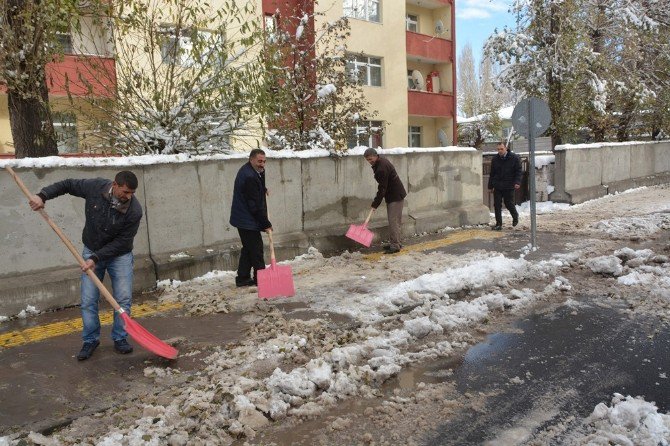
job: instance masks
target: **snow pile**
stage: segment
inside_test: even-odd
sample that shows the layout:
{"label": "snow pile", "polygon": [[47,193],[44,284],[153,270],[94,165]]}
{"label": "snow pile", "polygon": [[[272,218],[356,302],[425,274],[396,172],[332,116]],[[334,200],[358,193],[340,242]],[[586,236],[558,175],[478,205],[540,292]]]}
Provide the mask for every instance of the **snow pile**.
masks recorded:
{"label": "snow pile", "polygon": [[634,250],[630,248],[624,248],[613,252],[624,263],[628,270],[627,274],[618,277],[618,283],[629,286],[646,286],[655,288],[658,293],[670,296],[670,259],[664,255],[656,255],[651,249],[638,250]]}
{"label": "snow pile", "polygon": [[[551,201],[545,201],[541,202],[536,202],[536,215],[546,214],[569,209],[571,205],[567,203],[555,203]],[[530,215],[530,201],[526,201],[516,206],[516,208],[520,215]]]}
{"label": "snow pile", "polygon": [[615,256],[599,256],[586,261],[585,264],[591,271],[597,274],[619,276],[622,274],[623,270],[621,259]]}
{"label": "snow pile", "polygon": [[649,215],[637,217],[626,217],[624,218],[618,217],[608,220],[600,220],[591,227],[607,234],[613,239],[638,239],[648,237],[663,229],[664,230],[670,229],[670,213],[665,212],[663,213],[654,213]]}
{"label": "snow pile", "polygon": [[596,432],[584,438],[579,444],[600,445],[615,444],[619,445],[642,446],[647,445],[651,446],[668,445],[670,440],[670,415],[659,413],[657,408],[653,403],[647,402],[640,398],[635,398],[615,393],[610,406],[601,403],[596,406],[591,416],[587,421],[591,423]]}
{"label": "snow pile", "polygon": [[30,316],[36,315],[40,313],[36,308],[35,306],[29,305],[24,309],[22,310],[15,316],[20,319],[24,319]]}

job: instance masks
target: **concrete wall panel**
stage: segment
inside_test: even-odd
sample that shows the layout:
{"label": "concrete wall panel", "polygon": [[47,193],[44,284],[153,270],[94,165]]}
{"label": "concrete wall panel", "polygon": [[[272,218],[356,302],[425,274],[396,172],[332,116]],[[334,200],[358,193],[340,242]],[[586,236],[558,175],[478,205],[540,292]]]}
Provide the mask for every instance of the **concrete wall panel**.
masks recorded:
{"label": "concrete wall panel", "polygon": [[602,162],[601,176],[601,180],[600,184],[604,185],[615,182],[621,181],[630,178],[631,172],[631,146],[625,146],[621,147],[605,147],[598,149],[593,149],[600,152],[600,158]]}
{"label": "concrete wall panel", "polygon": [[[73,265],[76,272],[76,260],[55,233],[39,214],[30,210],[26,199],[10,175],[3,171],[0,175],[0,215],[3,223],[0,227],[0,237],[3,254],[0,258],[0,276],[17,272],[68,266]],[[15,170],[30,191],[35,193],[45,186],[69,178],[89,178],[100,177],[113,179],[119,168],[61,167],[57,168],[28,169],[18,168]],[[82,249],[81,235],[84,224],[84,199],[66,195],[47,201],[45,208],[50,217],[70,240],[78,250]],[[143,217],[135,242],[134,253],[139,256],[149,254],[146,221]],[[142,188],[138,188],[136,196],[144,208],[144,197]],[[142,185],[143,173],[141,168],[133,170]]]}

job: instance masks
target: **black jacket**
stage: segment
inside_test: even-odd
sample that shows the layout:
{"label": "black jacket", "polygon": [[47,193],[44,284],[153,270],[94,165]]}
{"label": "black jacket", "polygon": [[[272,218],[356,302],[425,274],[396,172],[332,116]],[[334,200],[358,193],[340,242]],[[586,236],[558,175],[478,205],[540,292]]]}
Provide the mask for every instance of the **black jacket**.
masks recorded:
{"label": "black jacket", "polygon": [[405,189],[392,163],[387,159],[380,156],[372,167],[375,179],[378,184],[378,190],[371,206],[376,209],[381,204],[382,198],[388,203],[403,200],[407,194]]}
{"label": "black jacket", "polygon": [[110,192],[112,181],[101,178],[93,179],[67,179],[53,184],[42,189],[38,195],[45,201],[66,194],[80,197],[85,199],[85,224],[82,235],[82,243],[95,254],[91,257],[94,261],[111,259],[132,251],[134,238],[138,230],[143,211],[139,202],[134,195],[128,202],[113,207]]}
{"label": "black jacket", "polygon": [[522,174],[522,169],[520,157],[515,153],[509,150],[504,158],[497,155],[494,156],[491,162],[491,167],[488,184],[488,189],[505,190],[514,189],[515,184],[521,184]]}
{"label": "black jacket", "polygon": [[265,178],[265,172],[258,173],[248,161],[239,170],[235,180],[231,208],[230,225],[241,229],[262,231],[272,226],[268,219],[267,212]]}

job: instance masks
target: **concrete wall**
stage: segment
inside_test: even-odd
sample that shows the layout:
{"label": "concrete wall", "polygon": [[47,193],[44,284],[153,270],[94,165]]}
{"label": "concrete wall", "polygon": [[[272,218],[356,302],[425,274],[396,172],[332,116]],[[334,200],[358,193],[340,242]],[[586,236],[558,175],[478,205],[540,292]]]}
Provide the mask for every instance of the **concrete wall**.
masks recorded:
{"label": "concrete wall", "polygon": [[555,189],[549,198],[556,202],[578,203],[635,187],[665,183],[670,182],[670,140],[660,142],[639,142],[579,145],[563,145],[555,147]]}
{"label": "concrete wall", "polygon": [[[151,289],[157,281],[169,278],[186,280],[215,269],[236,269],[239,251],[237,230],[228,224],[234,177],[245,159],[223,157],[182,162],[162,162],[146,165],[129,165],[125,159],[91,161],[99,166],[64,165],[26,168],[21,166],[21,161],[0,161],[0,168],[3,164],[18,165],[15,169],[30,190],[37,192],[41,187],[66,178],[113,177],[118,170],[129,169],[136,173],[140,182],[136,195],[145,211],[135,243],[135,289]],[[268,199],[270,218],[275,230],[279,259],[288,258],[304,252],[311,245],[325,251],[359,248],[343,236],[350,224],[363,222],[377,189],[370,166],[360,155],[344,157],[270,158],[267,167]],[[71,254],[40,216],[29,209],[25,198],[8,174],[0,172],[0,240],[3,246],[0,261],[0,315],[12,315],[32,304],[41,310],[78,304],[80,271]],[[481,202],[482,158],[475,149],[452,149],[408,153],[391,149],[387,155],[395,166],[408,191],[403,221],[404,235],[437,230],[445,227],[488,223],[488,209]],[[81,249],[81,232],[84,222],[83,201],[77,197],[65,196],[47,202],[47,212],[77,247]],[[387,236],[386,210],[382,204],[372,220],[371,226],[376,234],[375,244]],[[176,253],[186,253],[188,257],[176,258]]]}

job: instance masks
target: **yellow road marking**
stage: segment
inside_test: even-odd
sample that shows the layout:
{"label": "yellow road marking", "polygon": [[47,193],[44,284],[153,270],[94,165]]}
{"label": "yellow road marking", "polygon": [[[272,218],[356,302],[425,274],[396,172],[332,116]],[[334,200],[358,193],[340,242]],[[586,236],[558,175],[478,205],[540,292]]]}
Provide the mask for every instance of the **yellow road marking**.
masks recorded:
{"label": "yellow road marking", "polygon": [[[80,318],[57,322],[21,330],[0,334],[0,348],[9,348],[75,332],[82,331],[82,323]],[[182,307],[182,303],[170,303],[160,304],[155,302],[132,306],[132,315],[134,318],[141,317]],[[100,314],[100,321],[103,326],[113,324],[113,312],[106,311]]]}
{"label": "yellow road marking", "polygon": [[[411,245],[404,246],[401,253],[424,251],[431,250],[450,245],[476,239],[494,239],[503,236],[503,233],[489,230],[475,229],[467,229],[469,230],[456,231],[449,233],[446,237],[439,239]],[[383,252],[377,252],[363,256],[365,260],[372,261],[378,261],[383,257],[388,257]]]}

